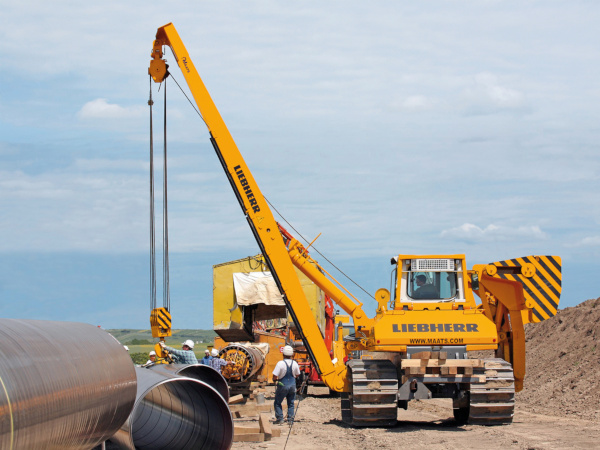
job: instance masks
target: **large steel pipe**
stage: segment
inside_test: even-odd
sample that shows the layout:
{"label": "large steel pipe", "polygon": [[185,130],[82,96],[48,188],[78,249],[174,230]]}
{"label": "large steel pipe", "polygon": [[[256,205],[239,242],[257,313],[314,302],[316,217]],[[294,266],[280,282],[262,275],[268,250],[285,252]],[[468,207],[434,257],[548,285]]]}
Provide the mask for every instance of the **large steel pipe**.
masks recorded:
{"label": "large steel pipe", "polygon": [[253,375],[257,373],[264,363],[265,359],[265,355],[256,347],[249,344],[245,344],[231,343],[221,349],[219,353],[222,358],[232,363],[223,367],[222,374],[229,383],[233,385],[245,382],[251,379]]}
{"label": "large steel pipe", "polygon": [[102,443],[118,430],[127,419],[134,404],[136,392],[136,376],[134,366],[128,353],[114,337],[95,326],[79,323],[29,320],[0,319],[0,449],[89,449]]}
{"label": "large steel pipe", "polygon": [[218,391],[227,403],[229,399],[229,388],[226,380],[219,372],[209,366],[202,364],[158,364],[147,367],[155,371],[171,373],[182,376],[199,380],[204,382]]}
{"label": "large steel pipe", "polygon": [[121,429],[110,440],[125,449],[151,450],[160,449],[178,450],[191,449],[229,449],[233,439],[233,422],[229,408],[222,396],[209,385],[201,381],[168,373],[142,368],[136,368],[138,387],[135,404],[132,413]]}

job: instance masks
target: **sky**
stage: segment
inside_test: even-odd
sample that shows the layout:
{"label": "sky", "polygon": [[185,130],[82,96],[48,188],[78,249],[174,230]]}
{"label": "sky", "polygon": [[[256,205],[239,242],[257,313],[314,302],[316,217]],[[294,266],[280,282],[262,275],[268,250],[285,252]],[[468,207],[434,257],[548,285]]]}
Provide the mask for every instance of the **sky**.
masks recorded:
{"label": "sky", "polygon": [[[151,6],[147,2],[1,1],[3,56],[0,85],[0,317],[81,321],[109,328],[147,328],[150,308],[149,277],[149,81],[147,70],[156,28],[172,21],[262,191],[288,224],[310,241],[321,233],[314,246],[352,280],[340,279],[373,312],[375,304],[353,282],[371,293],[390,284],[390,257],[399,254],[465,254],[469,265],[529,255],[557,255],[563,259],[563,309],[600,295],[596,273],[600,270],[600,171],[600,4],[593,1],[487,1],[371,2],[181,1]],[[259,251],[209,141],[206,128],[175,83],[167,81],[167,123],[170,275],[173,328],[212,328],[212,265],[255,254]],[[163,89],[153,85],[155,154],[163,151]],[[161,157],[155,157],[158,236],[162,237]],[[188,90],[171,54],[166,53],[175,80]],[[162,254],[157,252],[160,280]]]}

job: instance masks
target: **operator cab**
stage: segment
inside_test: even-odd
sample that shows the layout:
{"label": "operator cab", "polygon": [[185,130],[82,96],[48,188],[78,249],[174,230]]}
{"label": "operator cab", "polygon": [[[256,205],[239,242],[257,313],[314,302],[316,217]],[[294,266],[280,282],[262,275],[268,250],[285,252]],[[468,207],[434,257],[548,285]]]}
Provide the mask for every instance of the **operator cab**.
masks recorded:
{"label": "operator cab", "polygon": [[404,305],[411,304],[410,309],[428,303],[464,303],[468,301],[465,297],[464,281],[466,274],[464,255],[432,256],[400,255],[391,262],[396,265],[396,286],[393,303],[395,309],[405,309]]}

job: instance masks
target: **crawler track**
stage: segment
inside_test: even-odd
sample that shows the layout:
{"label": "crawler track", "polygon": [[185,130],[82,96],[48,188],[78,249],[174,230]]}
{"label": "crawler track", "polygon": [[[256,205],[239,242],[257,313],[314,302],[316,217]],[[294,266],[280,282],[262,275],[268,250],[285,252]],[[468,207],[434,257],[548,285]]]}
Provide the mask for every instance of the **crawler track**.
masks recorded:
{"label": "crawler track", "polygon": [[475,374],[482,375],[486,375],[486,382],[482,384],[471,384],[470,388],[469,423],[479,425],[496,425],[512,423],[514,414],[515,396],[514,398],[515,391],[513,371],[511,364],[499,358],[486,359],[484,368],[475,369]]}
{"label": "crawler track", "polygon": [[352,426],[373,427],[387,427],[397,425],[397,403],[398,377],[396,368],[389,360],[353,360],[348,363],[350,371],[352,389],[351,393],[343,395],[341,400],[342,420]]}

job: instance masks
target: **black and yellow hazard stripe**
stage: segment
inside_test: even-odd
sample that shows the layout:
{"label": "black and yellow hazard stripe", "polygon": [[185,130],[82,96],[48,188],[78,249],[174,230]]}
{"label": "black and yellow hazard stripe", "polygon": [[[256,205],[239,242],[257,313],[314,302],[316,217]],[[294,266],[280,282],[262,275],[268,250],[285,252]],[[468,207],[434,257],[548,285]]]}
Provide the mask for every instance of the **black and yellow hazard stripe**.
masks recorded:
{"label": "black and yellow hazard stripe", "polygon": [[151,311],[150,321],[153,334],[153,337],[171,336],[171,315],[167,309],[163,307],[160,308],[156,308]]}
{"label": "black and yellow hazard stripe", "polygon": [[[562,275],[561,274],[561,258],[557,256],[528,256],[524,257],[491,263],[498,268],[498,272],[494,276],[500,278],[519,282],[523,285],[525,300],[532,302],[534,306],[532,310],[534,322],[540,322],[554,316],[557,312],[560,299]],[[525,270],[521,271],[522,268],[526,268],[529,264],[534,266],[535,270],[532,274]]]}

